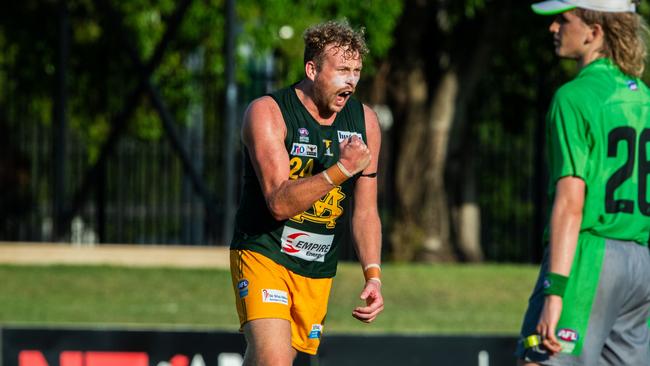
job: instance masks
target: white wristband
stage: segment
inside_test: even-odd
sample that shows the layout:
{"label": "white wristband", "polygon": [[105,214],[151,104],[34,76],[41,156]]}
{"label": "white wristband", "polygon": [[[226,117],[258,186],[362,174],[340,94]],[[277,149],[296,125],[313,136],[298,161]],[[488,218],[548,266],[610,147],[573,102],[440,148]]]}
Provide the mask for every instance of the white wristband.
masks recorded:
{"label": "white wristband", "polygon": [[364,272],[368,270],[370,268],[377,268],[381,270],[381,269],[380,265],[375,263],[371,263],[371,264],[366,265],[363,270]]}
{"label": "white wristband", "polygon": [[327,172],[328,171],[324,171],[322,172],[326,180],[330,185],[335,186],[335,185],[332,180],[329,176]]}
{"label": "white wristband", "polygon": [[343,164],[338,161],[337,160],[337,165],[342,172],[344,174],[349,178],[350,178],[354,175],[347,170]]}

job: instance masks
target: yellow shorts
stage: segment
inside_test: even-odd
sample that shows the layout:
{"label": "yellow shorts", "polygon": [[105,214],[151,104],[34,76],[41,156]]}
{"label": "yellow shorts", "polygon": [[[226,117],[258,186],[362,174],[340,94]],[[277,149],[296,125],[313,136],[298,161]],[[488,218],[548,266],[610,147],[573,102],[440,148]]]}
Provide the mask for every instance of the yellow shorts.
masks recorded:
{"label": "yellow shorts", "polygon": [[241,327],[248,321],[263,318],[277,318],[289,320],[291,327],[291,343],[293,348],[312,355],[316,354],[319,346],[328,304],[328,300],[332,282],[332,278],[309,278],[296,274],[261,254],[247,250],[230,250],[230,257],[231,274],[237,309]]}

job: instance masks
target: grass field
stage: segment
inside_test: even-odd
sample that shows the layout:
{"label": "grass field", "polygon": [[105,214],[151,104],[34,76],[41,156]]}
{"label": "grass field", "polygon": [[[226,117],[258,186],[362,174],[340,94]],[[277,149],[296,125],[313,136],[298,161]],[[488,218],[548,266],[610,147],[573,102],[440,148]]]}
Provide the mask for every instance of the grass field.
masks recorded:
{"label": "grass field", "polygon": [[[0,325],[27,325],[120,326],[155,328],[214,329],[235,331],[238,327],[228,270],[114,267],[104,266],[29,266],[0,265]],[[516,334],[537,272],[536,266],[516,265],[417,265],[387,264],[383,269],[385,312],[371,325],[360,323],[351,317],[351,309],[356,306],[363,281],[358,264],[342,263],[334,282],[326,325],[328,332],[337,333],[347,332],[453,334]]]}

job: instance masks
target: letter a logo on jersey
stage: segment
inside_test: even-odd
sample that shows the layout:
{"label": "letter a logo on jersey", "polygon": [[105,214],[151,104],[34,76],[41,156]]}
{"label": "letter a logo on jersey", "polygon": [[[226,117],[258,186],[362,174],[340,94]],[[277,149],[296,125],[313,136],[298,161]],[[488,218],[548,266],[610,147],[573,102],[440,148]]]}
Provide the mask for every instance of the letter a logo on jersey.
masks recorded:
{"label": "letter a logo on jersey", "polygon": [[337,218],[343,214],[343,210],[341,203],[346,196],[338,186],[329,191],[328,194],[313,204],[311,209],[293,217],[291,220],[296,222],[301,223],[305,220],[326,225],[327,228],[331,229],[335,227]]}

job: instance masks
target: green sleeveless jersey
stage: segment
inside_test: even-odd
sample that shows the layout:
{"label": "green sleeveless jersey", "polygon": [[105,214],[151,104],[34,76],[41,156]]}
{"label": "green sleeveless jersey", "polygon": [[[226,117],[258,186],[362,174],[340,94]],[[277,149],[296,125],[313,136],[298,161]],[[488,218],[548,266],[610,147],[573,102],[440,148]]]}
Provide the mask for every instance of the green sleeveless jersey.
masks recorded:
{"label": "green sleeveless jersey", "polygon": [[557,181],[564,176],[575,176],[585,181],[586,189],[581,231],[612,239],[634,241],[647,246],[650,232],[650,197],[648,193],[648,175],[650,171],[650,93],[647,86],[640,80],[626,75],[608,59],[599,59],[584,67],[575,79],[561,87],[556,93],[547,116],[547,142],[550,170],[550,181],[549,198],[553,201]]}
{"label": "green sleeveless jersey", "polygon": [[[327,194],[313,204],[311,208],[288,220],[278,221],[273,218],[269,211],[248,152],[245,150],[244,184],[236,219],[236,225],[230,249],[245,249],[258,252],[296,273],[307,277],[318,278],[332,277],[336,274],[339,246],[349,237],[353,192],[358,175],[335,187]],[[317,174],[335,164],[339,159],[339,143],[352,135],[358,135],[367,144],[363,106],[358,100],[350,98],[343,109],[339,112],[331,126],[320,125],[309,113],[297,97],[293,86],[271,93],[281,110],[286,127],[285,147],[289,156],[289,179],[301,179]]]}

